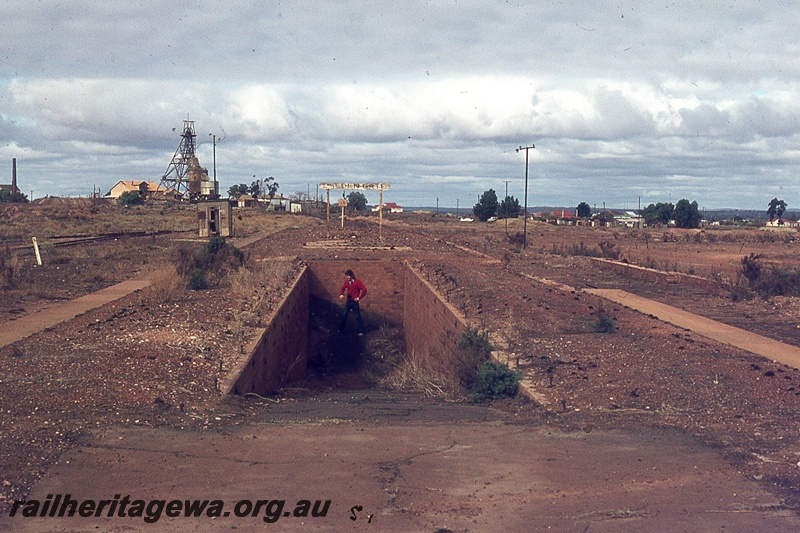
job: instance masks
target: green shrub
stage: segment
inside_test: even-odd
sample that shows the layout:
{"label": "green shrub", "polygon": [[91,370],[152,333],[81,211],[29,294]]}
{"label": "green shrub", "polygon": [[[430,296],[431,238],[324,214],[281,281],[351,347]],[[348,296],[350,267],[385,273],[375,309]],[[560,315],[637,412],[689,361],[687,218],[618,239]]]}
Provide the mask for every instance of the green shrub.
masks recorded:
{"label": "green shrub", "polygon": [[609,316],[606,311],[602,307],[598,312],[597,319],[594,325],[595,332],[600,333],[613,333],[617,331],[617,325],[615,319]]}
{"label": "green shrub", "polygon": [[228,244],[223,236],[215,236],[209,240],[206,246],[205,253],[205,262],[208,269],[213,270],[238,269],[238,267],[244,264],[245,258],[244,252],[234,246]]}
{"label": "green shrub", "polygon": [[506,364],[500,364],[490,361],[485,361],[478,369],[476,382],[471,391],[471,398],[474,403],[482,403],[498,399],[513,397],[517,392],[519,383],[523,376],[517,371],[511,370]]}
{"label": "green shrub", "polygon": [[207,288],[208,284],[205,272],[202,269],[196,268],[189,273],[188,278],[188,287],[193,290],[202,290]]}
{"label": "green shrub", "polygon": [[206,251],[208,256],[213,256],[219,251],[227,247],[228,245],[226,241],[225,237],[219,236],[213,236],[209,241],[206,246]]}
{"label": "green shrub", "polygon": [[516,232],[508,235],[508,242],[511,244],[520,246],[524,244],[525,238],[524,234],[520,232]]}
{"label": "green shrub", "polygon": [[730,299],[734,302],[751,300],[753,297],[753,293],[746,287],[742,285],[738,284],[731,289]]}
{"label": "green shrub", "polygon": [[460,351],[471,352],[483,357],[488,357],[494,349],[494,347],[488,339],[488,332],[479,332],[477,328],[470,329],[460,335],[457,346]]}
{"label": "green shrub", "polygon": [[749,282],[751,288],[754,288],[760,278],[762,271],[762,265],[760,261],[763,255],[751,253],[749,256],[742,257],[740,264],[740,272],[745,279]]}
{"label": "green shrub", "polygon": [[612,259],[616,260],[620,258],[621,252],[616,246],[613,242],[604,241],[599,243],[599,247],[603,258]]}
{"label": "green shrub", "polygon": [[139,205],[143,203],[142,197],[138,192],[132,191],[127,191],[122,193],[118,199],[119,203],[124,206]]}
{"label": "green shrub", "polygon": [[741,259],[739,275],[747,280],[750,289],[756,292],[764,298],[769,298],[773,296],[795,296],[800,295],[800,271],[794,270],[782,269],[776,266],[766,269],[761,262],[762,255],[752,253]]}
{"label": "green shrub", "polygon": [[494,347],[489,340],[487,332],[480,333],[477,329],[469,329],[460,336],[457,342],[459,365],[457,369],[458,376],[460,381],[463,386],[469,389],[475,384],[479,367],[489,359]]}
{"label": "green shrub", "polygon": [[229,272],[238,270],[245,262],[245,254],[239,249],[228,244],[223,237],[214,237],[208,241],[205,247],[201,248],[185,245],[178,247],[173,253],[173,260],[178,274],[185,278],[190,289],[201,290],[212,286],[216,286],[227,276]]}
{"label": "green shrub", "polygon": [[762,275],[757,283],[755,288],[760,295],[764,298],[768,298],[774,296],[796,296],[800,295],[800,271],[794,270],[789,270],[773,267],[766,275]]}

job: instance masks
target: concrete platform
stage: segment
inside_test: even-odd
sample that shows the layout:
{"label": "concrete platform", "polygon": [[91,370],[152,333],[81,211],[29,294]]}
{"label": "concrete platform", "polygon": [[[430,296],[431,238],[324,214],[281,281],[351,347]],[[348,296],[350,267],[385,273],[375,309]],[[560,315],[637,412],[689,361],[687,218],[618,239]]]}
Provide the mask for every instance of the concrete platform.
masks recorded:
{"label": "concrete platform", "polygon": [[616,289],[587,289],[583,291],[609,300],[672,324],[717,341],[737,347],[755,354],[800,369],[800,348],[713,320],[646,298],[624,291]]}
{"label": "concrete platform", "polygon": [[[321,531],[546,531],[608,532],[641,531],[800,531],[800,520],[755,482],[744,478],[715,452],[674,431],[648,434],[596,429],[567,433],[555,428],[501,419],[486,407],[452,405],[426,406],[399,398],[370,398],[354,401],[340,393],[334,398],[297,401],[286,411],[229,426],[223,430],[199,432],[135,427],[105,429],[83,437],[78,447],[64,454],[33,490],[29,500],[68,495],[75,501],[122,500],[129,496],[126,512],[134,508],[134,500],[221,500],[220,517],[191,517],[179,516],[169,517],[163,509],[156,522],[146,523],[142,517],[112,516],[26,518],[21,507],[16,516],[0,518],[0,531],[218,531],[222,530]],[[319,501],[318,514],[331,501],[324,516],[294,516],[297,504],[302,500]],[[254,517],[250,502],[282,500],[286,504],[264,503]]]}

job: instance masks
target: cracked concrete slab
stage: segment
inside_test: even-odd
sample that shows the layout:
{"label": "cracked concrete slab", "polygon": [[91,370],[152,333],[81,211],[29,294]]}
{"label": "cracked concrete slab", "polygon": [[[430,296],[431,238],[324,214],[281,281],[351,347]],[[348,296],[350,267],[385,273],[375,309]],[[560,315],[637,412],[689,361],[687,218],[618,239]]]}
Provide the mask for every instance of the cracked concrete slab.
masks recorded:
{"label": "cracked concrete slab", "polygon": [[[676,432],[645,433],[595,430],[566,432],[553,428],[502,421],[453,420],[449,423],[377,422],[344,419],[310,420],[303,423],[250,423],[222,432],[195,432],[137,427],[100,429],[83,437],[78,447],[65,453],[33,490],[29,500],[45,501],[49,495],[68,494],[75,500],[185,500],[221,500],[229,516],[169,517],[162,513],[157,522],[148,525],[142,518],[118,516],[43,518],[5,517],[0,521],[0,531],[185,531],[212,531],[235,528],[286,531],[617,531],[779,531],[800,530],[800,520],[755,482],[744,478],[715,452]],[[274,523],[264,522],[270,508],[266,502],[255,516],[235,517],[237,504],[240,513],[248,509],[246,500],[286,501]],[[293,516],[297,503],[331,501],[325,516]]]}

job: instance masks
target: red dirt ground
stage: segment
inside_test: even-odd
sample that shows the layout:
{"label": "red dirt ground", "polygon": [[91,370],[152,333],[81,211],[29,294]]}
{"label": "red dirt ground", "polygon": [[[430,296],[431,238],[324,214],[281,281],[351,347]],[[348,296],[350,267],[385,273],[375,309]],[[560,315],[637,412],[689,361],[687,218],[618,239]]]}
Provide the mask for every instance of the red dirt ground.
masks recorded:
{"label": "red dirt ground", "polygon": [[[380,241],[374,220],[349,220],[344,231],[310,218],[284,217],[284,229],[248,249],[250,265],[279,270],[282,281],[290,280],[296,258],[407,259],[476,327],[496,334],[538,392],[536,403],[519,400],[494,403],[536,424],[551,424],[566,431],[627,429],[641,431],[678,430],[720,452],[738,471],[780,497],[782,509],[800,511],[800,426],[796,423],[800,405],[800,371],[678,329],[579,291],[586,286],[621,288],[796,345],[800,343],[800,305],[795,297],[733,301],[681,285],[649,283],[601,266],[587,257],[563,252],[582,243],[614,242],[626,260],[658,267],[664,265],[719,279],[735,280],[738,256],[763,252],[768,260],[800,264],[794,240],[783,236],[772,241],[757,230],[724,236],[675,231],[646,234],[640,231],[556,227],[531,223],[528,228],[529,244],[525,250],[507,240],[503,224],[469,224],[429,215],[387,221]],[[249,417],[247,406],[233,417],[216,420],[217,386],[257,324],[267,318],[283,287],[279,283],[256,286],[248,299],[224,282],[206,291],[183,290],[178,297],[165,302],[145,290],[0,350],[0,473],[0,513],[7,502],[24,496],[56,459],[90,429],[122,425],[220,431]],[[87,266],[68,260],[60,265],[48,265],[28,278],[41,282],[39,290],[3,300],[0,315],[3,327],[13,327],[13,319],[39,309],[53,293],[70,298],[86,292],[89,284],[72,288],[61,267],[75,273]],[[115,256],[114,270],[101,263],[93,269],[104,285],[123,278],[146,258],[147,265],[166,264],[176,243],[167,237],[135,239]],[[538,275],[578,289],[571,293],[531,280]],[[615,321],[616,332],[597,333],[597,323],[605,316]],[[307,391],[326,386],[306,382]],[[510,234],[522,231],[516,220]],[[328,247],[303,246],[328,241]],[[222,312],[225,323],[213,319]],[[300,390],[288,397],[305,396]]]}

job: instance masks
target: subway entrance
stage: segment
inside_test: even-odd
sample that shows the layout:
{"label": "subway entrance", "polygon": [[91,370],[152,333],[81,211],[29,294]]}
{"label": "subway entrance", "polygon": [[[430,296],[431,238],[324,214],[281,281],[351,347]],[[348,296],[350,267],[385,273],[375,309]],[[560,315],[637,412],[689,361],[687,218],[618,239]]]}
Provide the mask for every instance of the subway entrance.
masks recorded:
{"label": "subway entrance", "polygon": [[[382,386],[401,388],[410,376],[408,370],[446,377],[453,375],[457,361],[456,346],[458,337],[468,329],[462,317],[406,262],[370,261],[317,260],[308,261],[258,339],[254,341],[223,383],[222,390],[227,393],[270,395],[288,387],[325,388],[372,388]],[[368,294],[360,304],[365,328],[363,337],[358,335],[352,313],[341,333],[338,327],[343,308],[339,295],[346,270],[352,270],[367,285]]]}

